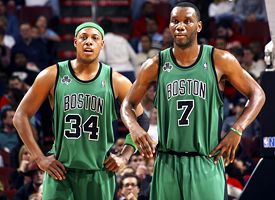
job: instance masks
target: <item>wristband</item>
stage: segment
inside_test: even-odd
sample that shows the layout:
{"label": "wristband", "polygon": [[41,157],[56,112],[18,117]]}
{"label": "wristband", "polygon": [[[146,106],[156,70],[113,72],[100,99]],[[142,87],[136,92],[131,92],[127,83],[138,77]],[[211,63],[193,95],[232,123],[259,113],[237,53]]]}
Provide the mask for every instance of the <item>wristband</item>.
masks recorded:
{"label": "wristband", "polygon": [[128,133],[125,138],[124,146],[125,145],[131,145],[134,149],[134,153],[136,153],[138,149],[134,142],[133,141],[131,137],[130,133]]}
{"label": "wristband", "polygon": [[242,132],[235,129],[236,128],[231,127],[230,130],[236,134],[240,136],[242,136]]}

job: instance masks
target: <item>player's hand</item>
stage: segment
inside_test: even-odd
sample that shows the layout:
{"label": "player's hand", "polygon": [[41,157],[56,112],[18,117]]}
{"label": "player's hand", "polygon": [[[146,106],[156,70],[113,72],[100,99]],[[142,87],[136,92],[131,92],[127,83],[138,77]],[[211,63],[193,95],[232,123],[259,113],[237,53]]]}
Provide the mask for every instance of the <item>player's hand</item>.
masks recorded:
{"label": "player's hand", "polygon": [[56,160],[55,155],[51,155],[46,157],[45,156],[39,157],[40,158],[36,159],[36,162],[40,169],[46,172],[52,177],[57,180],[62,180],[66,178],[65,176],[66,170],[64,166],[60,161]]}
{"label": "player's hand", "polygon": [[104,162],[105,168],[109,170],[110,171],[115,172],[124,167],[125,167],[128,162],[128,160],[122,156],[116,156],[116,155],[111,153],[110,156],[107,157]]}
{"label": "player's hand", "polygon": [[231,131],[221,140],[221,141],[214,149],[210,154],[209,156],[211,157],[217,153],[219,151],[218,155],[216,155],[214,162],[216,165],[221,156],[223,156],[225,166],[227,166],[231,161],[231,164],[234,160],[235,156],[235,152],[241,139],[241,136],[240,136],[235,133]]}
{"label": "player's hand", "polygon": [[144,156],[148,158],[153,157],[153,155],[155,152],[155,146],[154,142],[148,133],[143,130],[144,131],[139,131],[135,133],[131,132],[131,136],[133,141],[136,145],[141,155]]}

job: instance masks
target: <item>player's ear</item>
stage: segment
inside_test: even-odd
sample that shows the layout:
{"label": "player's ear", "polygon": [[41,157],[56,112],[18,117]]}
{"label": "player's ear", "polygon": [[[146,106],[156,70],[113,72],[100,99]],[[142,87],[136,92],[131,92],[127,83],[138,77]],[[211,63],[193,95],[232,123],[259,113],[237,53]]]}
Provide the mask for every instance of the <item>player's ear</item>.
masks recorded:
{"label": "player's ear", "polygon": [[77,44],[77,39],[78,38],[74,37],[74,47],[78,46],[77,45],[76,42]]}
{"label": "player's ear", "polygon": [[197,31],[198,33],[201,32],[202,28],[202,21],[199,21],[197,27]]}
{"label": "player's ear", "polygon": [[104,40],[102,40],[101,47],[102,50],[104,47]]}

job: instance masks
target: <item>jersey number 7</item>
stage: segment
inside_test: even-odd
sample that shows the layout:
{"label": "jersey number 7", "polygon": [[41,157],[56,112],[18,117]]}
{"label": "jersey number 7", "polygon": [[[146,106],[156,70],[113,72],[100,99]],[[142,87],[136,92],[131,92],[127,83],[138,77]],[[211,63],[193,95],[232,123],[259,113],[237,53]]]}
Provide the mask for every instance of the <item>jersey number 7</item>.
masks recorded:
{"label": "jersey number 7", "polygon": [[178,126],[189,126],[189,117],[194,107],[194,100],[178,100],[177,103],[177,110],[183,110],[182,114],[180,118],[179,120],[178,118]]}

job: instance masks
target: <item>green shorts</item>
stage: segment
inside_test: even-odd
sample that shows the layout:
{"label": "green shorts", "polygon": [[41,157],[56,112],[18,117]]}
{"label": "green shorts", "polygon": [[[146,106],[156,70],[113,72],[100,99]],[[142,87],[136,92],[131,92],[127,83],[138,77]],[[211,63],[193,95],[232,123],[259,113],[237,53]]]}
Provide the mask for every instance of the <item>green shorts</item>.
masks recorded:
{"label": "green shorts", "polygon": [[100,200],[110,200],[114,199],[115,193],[116,181],[115,174],[104,169],[105,170],[97,171],[73,170],[67,170],[66,179],[61,181],[55,180],[47,174],[46,172],[44,176],[43,187],[43,200],[89,200],[93,199]]}
{"label": "green shorts", "polygon": [[156,160],[150,196],[151,200],[212,200],[222,200],[227,199],[227,190],[225,177],[224,170],[223,159],[220,159],[217,165],[214,165],[213,158],[209,158],[205,156],[180,156],[164,153],[159,153]]}

